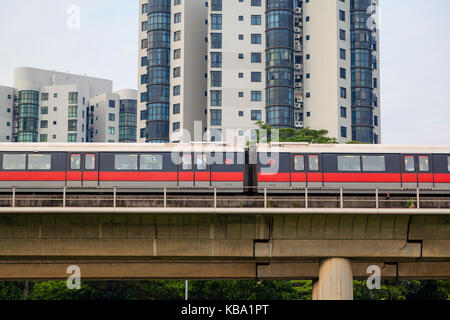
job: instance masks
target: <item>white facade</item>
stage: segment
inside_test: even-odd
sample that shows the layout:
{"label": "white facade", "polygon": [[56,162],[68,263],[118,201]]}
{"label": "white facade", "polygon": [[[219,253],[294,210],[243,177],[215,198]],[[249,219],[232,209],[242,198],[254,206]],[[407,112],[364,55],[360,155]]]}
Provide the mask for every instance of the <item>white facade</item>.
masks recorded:
{"label": "white facade", "polygon": [[0,142],[11,142],[12,138],[13,109],[14,103],[13,105],[14,97],[14,88],[8,87],[0,86]]}
{"label": "white facade", "polygon": [[[292,17],[288,17],[287,1],[273,2],[268,10],[268,0],[254,1],[236,1],[226,0],[218,1],[183,0],[171,1],[170,14],[170,142],[183,140],[172,131],[176,127],[188,129],[193,134],[193,121],[203,121],[203,129],[212,129],[206,140],[226,139],[226,130],[231,129],[246,136],[259,120],[278,127],[325,129],[342,144],[354,140],[381,143],[380,120],[379,32],[375,30],[370,31],[365,25],[376,15],[376,11],[369,5],[378,5],[378,0],[371,1],[367,0],[356,1],[330,0],[292,1]],[[147,55],[148,33],[145,27],[148,20],[148,0],[140,0],[139,98],[147,92],[147,85],[141,81],[147,73],[147,67],[141,64]],[[289,58],[276,58],[278,48],[292,51],[292,84],[281,83],[283,71],[274,71],[269,69],[286,68],[285,62]],[[360,49],[358,42],[365,41],[372,56],[370,66],[353,65],[353,51]],[[356,84],[352,80],[354,68],[359,69],[370,69],[371,78],[361,80]],[[277,29],[292,31],[293,39],[277,41]],[[371,90],[373,104],[356,104],[354,96],[361,100],[368,94],[363,89]],[[277,89],[284,86],[290,87],[293,97],[288,100],[284,91],[276,102]],[[180,104],[180,112],[174,115],[173,104]],[[142,131],[147,126],[144,119],[138,123]],[[221,46],[216,45],[216,33],[221,37]],[[146,102],[142,101],[139,106],[140,110],[146,110]],[[371,40],[354,40],[367,35]],[[179,87],[179,95],[174,96],[174,87]],[[293,19],[292,28],[285,23]],[[290,123],[286,126],[285,118],[289,118]],[[284,12],[272,15],[273,11]],[[371,133],[363,128],[370,127]]]}
{"label": "white facade", "polygon": [[[112,94],[112,81],[109,80],[33,68],[16,68],[14,74],[14,88],[0,87],[0,141],[25,142],[119,142],[121,99],[136,101],[137,95],[136,90],[122,90]],[[135,122],[135,116],[126,115],[127,124],[130,128],[130,119]],[[93,138],[89,139],[88,129],[94,132]],[[89,118],[91,111],[91,105],[94,106],[93,117]],[[114,108],[109,107],[109,100],[114,101]],[[127,113],[134,108],[127,107]]]}

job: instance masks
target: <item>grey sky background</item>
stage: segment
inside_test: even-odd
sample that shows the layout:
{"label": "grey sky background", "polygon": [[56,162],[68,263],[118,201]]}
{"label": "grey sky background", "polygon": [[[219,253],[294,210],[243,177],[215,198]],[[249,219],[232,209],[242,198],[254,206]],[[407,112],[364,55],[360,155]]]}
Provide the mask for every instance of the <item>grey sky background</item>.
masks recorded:
{"label": "grey sky background", "polygon": [[[137,88],[138,0],[0,0],[0,85],[12,86],[14,68],[23,66],[41,68],[111,79],[114,83],[114,89]],[[450,41],[450,0],[380,0],[381,108],[382,142],[386,144],[450,144],[450,67],[449,63]],[[81,9],[81,30],[69,30],[67,26],[67,8],[71,5],[78,5]]]}

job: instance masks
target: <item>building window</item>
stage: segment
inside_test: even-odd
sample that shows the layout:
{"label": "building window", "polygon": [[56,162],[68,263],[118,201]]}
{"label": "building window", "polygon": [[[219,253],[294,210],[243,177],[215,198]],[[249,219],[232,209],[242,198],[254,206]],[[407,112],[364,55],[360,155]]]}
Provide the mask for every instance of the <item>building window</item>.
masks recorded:
{"label": "building window", "polygon": [[345,60],[346,60],[346,50],[341,48],[340,51],[340,59]]}
{"label": "building window", "polygon": [[177,78],[181,76],[181,67],[177,67],[173,69],[173,77],[176,78]]}
{"label": "building window", "polygon": [[261,63],[261,55],[262,57],[261,53],[251,53],[251,63]]}
{"label": "building window", "polygon": [[147,110],[141,110],[140,113],[140,118],[141,122],[143,120],[147,120]]}
{"label": "building window", "polygon": [[180,41],[181,39],[181,31],[175,31],[174,34],[174,41]]}
{"label": "building window", "polygon": [[222,72],[220,71],[211,71],[211,87],[221,87],[222,85]]}
{"label": "building window", "polygon": [[340,90],[340,97],[344,99],[348,98],[347,97],[347,92],[346,88],[341,87]]}
{"label": "building window", "polygon": [[109,107],[111,108],[115,108],[115,104],[116,106],[115,101],[116,100],[109,100]]}
{"label": "building window", "polygon": [[340,116],[343,118],[347,118],[347,108],[341,106],[340,109]]}
{"label": "building window", "polygon": [[149,61],[147,56],[143,57],[141,59],[141,66],[144,67],[149,66]]}
{"label": "building window", "polygon": [[174,16],[174,23],[180,23],[181,21],[181,13],[175,13]]}
{"label": "building window", "polygon": [[108,127],[108,134],[111,135],[115,135],[115,127]]}
{"label": "building window", "polygon": [[179,96],[181,93],[181,86],[179,85],[175,86],[173,88],[173,95],[175,96]]}
{"label": "building window", "polygon": [[114,122],[115,120],[115,114],[113,113],[109,113],[109,121],[110,121]]}
{"label": "building window", "polygon": [[42,93],[41,96],[41,101],[48,101],[49,95],[48,93]]}
{"label": "building window", "polygon": [[261,15],[252,15],[251,18],[251,25],[261,25]]}
{"label": "building window", "polygon": [[211,67],[214,68],[221,68],[222,66],[222,53],[220,52],[211,52]]}
{"label": "building window", "polygon": [[222,30],[222,15],[220,14],[212,14],[211,17],[211,29],[214,30]]}
{"label": "building window", "polygon": [[251,6],[261,6],[261,0],[251,0]]}
{"label": "building window", "polygon": [[261,121],[262,119],[262,112],[259,110],[252,110],[251,113],[251,120],[254,121]]}
{"label": "building window", "polygon": [[47,128],[48,128],[48,121],[46,120],[41,120],[40,125],[40,126],[42,129]]}
{"label": "building window", "polygon": [[339,10],[339,18],[340,20],[345,22],[346,18],[345,20],[345,11]]}
{"label": "building window", "polygon": [[261,91],[252,91],[251,94],[251,101],[261,101],[262,97],[262,95]]}
{"label": "building window", "polygon": [[40,134],[40,142],[47,142],[48,140],[48,135],[46,134]]}
{"label": "building window", "polygon": [[214,49],[222,49],[222,34],[220,33],[211,33],[211,48]]}
{"label": "building window", "polygon": [[68,103],[71,104],[77,104],[78,102],[78,93],[76,92],[69,92],[69,96]]}
{"label": "building window", "polygon": [[345,41],[346,39],[346,34],[345,30],[340,29],[339,32],[339,36],[340,40],[341,40]]}
{"label": "building window", "polygon": [[345,79],[346,79],[346,69],[344,68],[340,68],[340,78]]}
{"label": "building window", "polygon": [[48,114],[48,107],[47,106],[43,106],[42,108],[41,106],[41,115],[45,115]]}
{"label": "building window", "polygon": [[222,0],[212,0],[212,4],[211,9],[213,11],[222,11]]}
{"label": "building window", "polygon": [[178,104],[174,104],[173,107],[173,112],[174,116],[176,114],[180,114],[180,110],[181,108],[179,102]]}
{"label": "building window", "polygon": [[260,79],[262,79],[261,72],[252,72],[251,75],[251,82],[259,82],[263,81]]}
{"label": "building window", "polygon": [[77,112],[78,108],[77,106],[69,106],[68,109],[68,117],[71,118],[76,118],[78,116]]}
{"label": "building window", "polygon": [[261,34],[251,34],[251,44],[261,44],[262,42],[261,38],[262,40]]}
{"label": "building window", "polygon": [[143,74],[142,76],[141,74],[141,84],[147,84],[148,82],[148,76],[147,74]]}
{"label": "building window", "polygon": [[347,128],[342,126],[341,127],[341,137],[346,138],[347,138]]}
{"label": "building window", "polygon": [[148,47],[148,39],[142,39],[141,42],[141,49],[147,49]]}
{"label": "building window", "polygon": [[73,131],[77,131],[77,120],[68,120],[68,130],[69,132]]}
{"label": "building window", "polygon": [[175,49],[174,52],[174,60],[182,58],[181,57],[181,49]]}
{"label": "building window", "polygon": [[77,134],[75,133],[69,133],[68,136],[68,140],[66,141],[71,142],[77,142]]}
{"label": "building window", "polygon": [[214,90],[215,91],[211,91],[211,106],[220,107],[222,106],[222,91]]}
{"label": "building window", "polygon": [[221,126],[222,124],[222,111],[220,110],[213,110],[215,109],[211,110],[211,126]]}

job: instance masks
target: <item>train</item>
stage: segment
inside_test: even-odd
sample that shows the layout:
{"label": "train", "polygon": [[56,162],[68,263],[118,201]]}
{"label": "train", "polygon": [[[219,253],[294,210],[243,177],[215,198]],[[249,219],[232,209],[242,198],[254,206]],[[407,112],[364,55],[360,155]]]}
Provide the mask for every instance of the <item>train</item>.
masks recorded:
{"label": "train", "polygon": [[395,146],[373,145],[326,145],[302,143],[270,143],[246,146],[223,143],[135,144],[20,143],[0,143],[0,191],[8,191],[12,189],[42,192],[64,188],[81,191],[98,191],[116,189],[120,192],[138,192],[159,193],[164,191],[192,193],[216,191],[226,193],[302,193],[305,189],[327,192],[339,189],[370,192],[377,190],[403,191],[420,189],[432,192],[450,192],[450,146]]}

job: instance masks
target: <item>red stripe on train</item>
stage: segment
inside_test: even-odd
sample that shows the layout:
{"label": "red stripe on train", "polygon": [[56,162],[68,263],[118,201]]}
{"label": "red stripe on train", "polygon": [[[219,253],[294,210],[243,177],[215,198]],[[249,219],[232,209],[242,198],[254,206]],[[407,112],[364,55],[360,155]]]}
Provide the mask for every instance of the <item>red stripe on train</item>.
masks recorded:
{"label": "red stripe on train", "polygon": [[100,172],[100,181],[177,181],[177,172]]}
{"label": "red stripe on train", "polygon": [[434,174],[434,182],[437,183],[450,183],[450,174]]}
{"label": "red stripe on train", "polygon": [[35,172],[31,171],[25,172],[12,172],[9,171],[5,172],[0,172],[0,181],[66,181],[66,172]]}
{"label": "red stripe on train", "polygon": [[380,173],[324,173],[324,182],[362,182],[360,183],[369,182],[377,182],[396,183],[400,183],[400,174]]}
{"label": "red stripe on train", "polygon": [[263,182],[290,182],[290,173],[258,173],[258,181]]}

